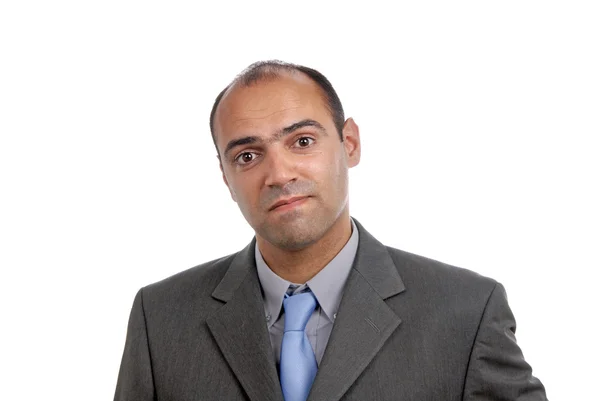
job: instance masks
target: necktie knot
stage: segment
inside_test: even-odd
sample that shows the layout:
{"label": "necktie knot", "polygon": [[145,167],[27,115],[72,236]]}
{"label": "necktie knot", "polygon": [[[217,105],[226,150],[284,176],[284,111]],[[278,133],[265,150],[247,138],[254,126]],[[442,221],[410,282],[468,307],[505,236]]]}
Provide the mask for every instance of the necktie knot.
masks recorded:
{"label": "necktie knot", "polygon": [[286,297],[283,302],[285,312],[284,319],[284,332],[291,331],[304,331],[310,317],[316,307],[317,303],[315,296],[312,292],[308,291],[303,293]]}

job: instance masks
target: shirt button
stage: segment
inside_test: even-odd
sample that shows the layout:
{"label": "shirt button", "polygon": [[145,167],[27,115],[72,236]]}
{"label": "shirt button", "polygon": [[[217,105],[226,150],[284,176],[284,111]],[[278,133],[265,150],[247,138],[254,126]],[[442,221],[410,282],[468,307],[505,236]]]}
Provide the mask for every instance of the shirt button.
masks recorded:
{"label": "shirt button", "polygon": [[337,316],[337,313],[334,313],[333,317],[334,319],[335,320]]}
{"label": "shirt button", "polygon": [[271,319],[271,315],[269,314],[270,315],[266,315],[266,320],[268,323]]}

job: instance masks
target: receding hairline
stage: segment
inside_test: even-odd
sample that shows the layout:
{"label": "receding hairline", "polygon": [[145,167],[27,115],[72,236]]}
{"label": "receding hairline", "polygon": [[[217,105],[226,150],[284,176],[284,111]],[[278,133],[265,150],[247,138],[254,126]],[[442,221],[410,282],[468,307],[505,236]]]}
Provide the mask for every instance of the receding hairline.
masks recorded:
{"label": "receding hairline", "polygon": [[301,76],[318,91],[323,105],[333,117],[333,112],[329,104],[327,95],[324,89],[319,85],[307,74],[300,70],[284,65],[274,67],[268,66],[262,68],[269,69],[262,74],[244,74],[245,70],[236,77],[222,92],[215,110],[213,118],[213,123],[216,128],[217,116],[221,105],[229,95],[230,95],[236,90],[257,86],[261,84],[273,82],[285,77],[287,75],[291,77],[296,76]]}
{"label": "receding hairline", "polygon": [[292,75],[299,73],[309,78],[311,77],[299,69],[303,67],[300,66],[275,60],[258,62],[251,65],[238,74],[230,84],[230,86],[237,85],[250,86],[254,84],[276,79],[285,73]]}
{"label": "receding hairline", "polygon": [[343,142],[343,128],[345,121],[344,110],[340,99],[330,81],[320,72],[312,68],[296,64],[285,62],[278,60],[267,60],[253,63],[237,75],[219,94],[216,98],[210,113],[210,131],[218,156],[219,150],[216,142],[215,125],[215,118],[218,110],[223,98],[235,90],[244,87],[248,87],[261,82],[278,79],[285,75],[291,75],[304,76],[317,85],[323,104],[333,120],[335,128],[342,142]]}
{"label": "receding hairline", "polygon": [[221,104],[225,98],[237,89],[242,89],[260,85],[260,84],[273,82],[285,77],[286,75],[290,77],[297,76],[301,76],[315,88],[319,93],[323,101],[323,105],[329,109],[327,95],[324,89],[319,86],[309,75],[300,70],[283,65],[282,66],[272,67],[261,67],[269,70],[266,70],[259,74],[253,71],[249,74],[240,73],[224,90],[216,109],[215,114]]}

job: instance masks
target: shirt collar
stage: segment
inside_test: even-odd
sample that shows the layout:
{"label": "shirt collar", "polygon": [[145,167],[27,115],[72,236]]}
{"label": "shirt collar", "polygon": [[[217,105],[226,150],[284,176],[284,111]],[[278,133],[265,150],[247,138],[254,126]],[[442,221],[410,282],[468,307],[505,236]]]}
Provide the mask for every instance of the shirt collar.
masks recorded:
{"label": "shirt collar", "polygon": [[[341,299],[346,280],[349,274],[356,255],[359,239],[358,229],[351,218],[352,228],[352,235],[345,245],[335,257],[316,275],[306,283],[314,294],[322,310],[330,321],[334,321]],[[268,327],[272,326],[278,318],[282,307],[284,295],[292,283],[280,277],[271,270],[262,257],[257,245],[255,245],[255,260],[259,278],[263,292],[263,298],[267,315]]]}
{"label": "shirt collar", "polygon": [[278,318],[281,308],[284,296],[291,283],[276,275],[269,267],[268,267],[261,254],[257,245],[255,245],[255,260],[258,274],[263,293],[263,298],[268,326],[270,328]]}

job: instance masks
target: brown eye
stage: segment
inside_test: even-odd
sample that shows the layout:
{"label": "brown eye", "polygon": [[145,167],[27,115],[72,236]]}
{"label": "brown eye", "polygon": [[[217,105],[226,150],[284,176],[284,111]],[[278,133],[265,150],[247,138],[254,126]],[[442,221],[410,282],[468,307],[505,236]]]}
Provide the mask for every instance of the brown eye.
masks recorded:
{"label": "brown eye", "polygon": [[297,142],[300,147],[306,147],[310,146],[312,142],[310,141],[315,141],[311,138],[307,137],[302,137],[298,139]]}
{"label": "brown eye", "polygon": [[255,158],[255,153],[251,152],[244,152],[235,158],[236,163],[241,165],[248,164],[254,160]]}

